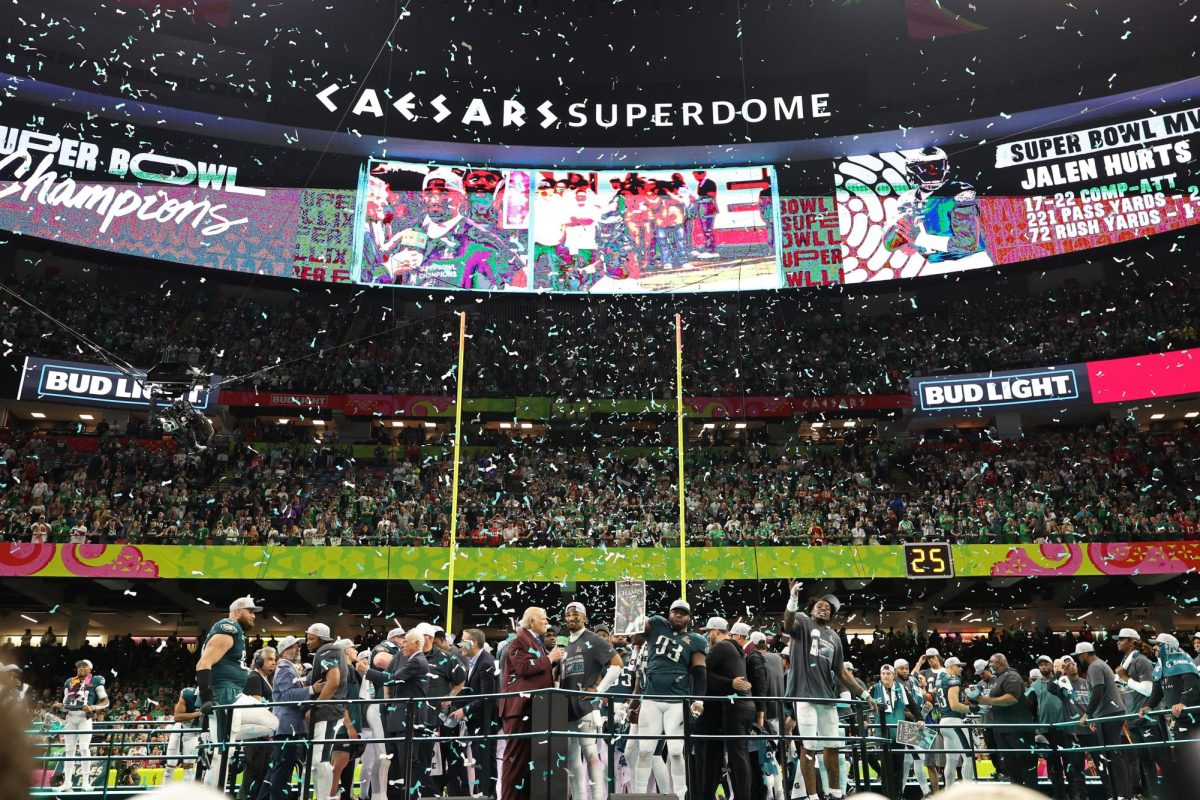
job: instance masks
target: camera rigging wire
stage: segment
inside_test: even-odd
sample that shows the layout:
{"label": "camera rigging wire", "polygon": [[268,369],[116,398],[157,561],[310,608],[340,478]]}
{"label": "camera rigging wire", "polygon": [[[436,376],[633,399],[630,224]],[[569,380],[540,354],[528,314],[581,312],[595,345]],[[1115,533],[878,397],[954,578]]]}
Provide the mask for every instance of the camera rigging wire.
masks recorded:
{"label": "camera rigging wire", "polygon": [[139,374],[137,369],[123,359],[92,340],[88,337],[27,299],[4,283],[0,282],[0,289],[21,303],[48,320],[56,326],[91,349],[107,364],[120,371],[128,377],[144,387],[144,376]]}

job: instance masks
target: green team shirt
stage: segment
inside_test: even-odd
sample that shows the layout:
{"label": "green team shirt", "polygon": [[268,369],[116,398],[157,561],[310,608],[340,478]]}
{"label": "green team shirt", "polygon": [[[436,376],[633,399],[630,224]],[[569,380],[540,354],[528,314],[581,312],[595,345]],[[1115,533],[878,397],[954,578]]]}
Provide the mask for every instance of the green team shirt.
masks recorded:
{"label": "green team shirt", "polygon": [[[185,712],[192,713],[199,711],[200,707],[199,692],[196,687],[189,687],[182,690],[180,697],[185,705]],[[187,728],[198,728],[200,725],[200,717],[183,724]]]}
{"label": "green team shirt", "polygon": [[235,685],[239,692],[244,687],[250,671],[245,665],[245,638],[241,626],[234,620],[227,618],[215,623],[205,638],[204,645],[215,635],[222,634],[230,636],[233,640],[232,647],[212,666],[213,687]]}
{"label": "green team shirt", "polygon": [[645,695],[655,695],[686,696],[690,690],[690,668],[694,653],[706,653],[707,640],[695,632],[675,632],[665,617],[655,616],[650,619],[650,630],[646,640],[649,656],[646,671],[646,682]]}
{"label": "green team shirt", "polygon": [[934,696],[934,704],[940,718],[948,718],[963,719],[966,714],[952,709],[949,700],[951,687],[960,687],[960,695],[959,702],[962,703],[961,691],[962,681],[961,676],[953,676],[944,670],[939,676]]}

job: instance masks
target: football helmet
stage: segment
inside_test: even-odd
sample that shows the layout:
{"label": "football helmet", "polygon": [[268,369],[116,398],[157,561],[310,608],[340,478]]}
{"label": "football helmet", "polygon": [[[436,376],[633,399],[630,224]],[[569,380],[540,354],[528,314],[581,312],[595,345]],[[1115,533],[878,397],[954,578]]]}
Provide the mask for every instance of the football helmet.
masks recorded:
{"label": "football helmet", "polygon": [[918,186],[927,193],[939,188],[946,182],[949,170],[948,156],[940,147],[929,146],[922,149],[906,159],[905,166],[906,177],[911,185]]}

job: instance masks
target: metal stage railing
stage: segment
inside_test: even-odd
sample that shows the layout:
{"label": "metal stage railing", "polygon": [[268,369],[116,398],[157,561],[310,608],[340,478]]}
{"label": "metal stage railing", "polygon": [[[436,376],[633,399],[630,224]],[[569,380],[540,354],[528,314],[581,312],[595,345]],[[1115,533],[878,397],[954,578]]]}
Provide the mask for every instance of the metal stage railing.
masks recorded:
{"label": "metal stage railing", "polygon": [[[360,744],[382,743],[390,754],[410,754],[387,780],[403,783],[413,796],[428,796],[430,763],[421,760],[422,747],[459,743],[491,743],[492,758],[507,740],[528,739],[537,744],[539,779],[531,781],[531,800],[564,800],[567,796],[566,740],[587,737],[603,742],[608,755],[604,762],[609,794],[618,790],[618,755],[630,741],[668,738],[662,735],[630,734],[624,725],[614,725],[610,712],[603,730],[585,733],[567,730],[567,698],[573,694],[595,700],[598,694],[545,688],[520,694],[530,699],[530,731],[502,733],[494,706],[506,693],[452,697],[265,703],[265,707],[301,705],[310,710],[322,705],[380,706],[380,717],[390,719],[395,734],[360,736]],[[897,799],[911,784],[911,776],[897,776],[895,766],[910,749],[897,745],[862,700],[779,697],[712,696],[700,697],[600,694],[607,708],[651,699],[685,703],[680,735],[688,765],[689,800],[700,800],[693,768],[695,749],[709,741],[743,739],[775,752],[784,779],[802,738],[783,729],[739,735],[709,730],[687,710],[692,700],[718,704],[756,699],[777,706],[781,725],[796,701],[840,706],[840,735],[821,738],[839,742],[849,764],[849,784],[856,791],[872,791]],[[1160,769],[1155,779],[1168,780],[1181,748],[1170,723],[1169,710],[1150,711],[1144,719],[1136,714],[1089,719],[1094,724],[1141,721],[1155,728],[1154,736],[1145,742],[1074,744],[1066,749],[1034,741],[1035,730],[1061,729],[1091,734],[1072,721],[1051,725],[1004,725],[968,718],[958,730],[966,731],[966,748],[939,747],[936,752],[963,755],[979,766],[990,763],[993,769],[980,780],[996,780],[997,758],[1015,754],[1036,759],[1067,754],[1078,764],[1086,757],[1101,767],[1123,751],[1148,751]],[[90,733],[105,740],[88,756],[64,756],[60,751],[70,731],[35,728],[28,732],[42,750],[37,759],[42,778],[32,795],[44,797],[69,794],[52,780],[71,762],[85,762],[103,778],[93,782],[92,797],[125,795],[154,788],[171,777],[158,769],[142,770],[139,785],[120,785],[123,763],[168,759],[166,755],[131,754],[132,749],[147,746],[138,737],[149,731],[168,732],[175,726],[164,722],[99,722]],[[300,749],[289,783],[294,797],[307,798],[313,785],[314,754],[330,743],[346,744],[347,739],[209,740],[208,729],[231,730],[233,713],[247,706],[230,705],[213,708],[217,724],[191,734],[203,733],[195,754],[172,755],[169,759],[196,766],[196,779],[222,788],[233,797],[241,790],[240,765],[250,749],[270,747],[275,755],[287,741]],[[446,736],[442,727],[432,724],[447,703],[454,708],[479,699],[492,706],[479,733]],[[1001,732],[1011,729],[1024,733],[1030,743],[1015,748],[981,747],[976,736],[984,731]],[[1100,787],[1113,797],[1108,768],[1085,774],[1085,787]],[[354,774],[359,797],[370,776]],[[1037,788],[1050,790],[1049,776],[1037,779]],[[71,797],[88,796],[73,790]],[[1184,712],[1200,712],[1200,705]]]}

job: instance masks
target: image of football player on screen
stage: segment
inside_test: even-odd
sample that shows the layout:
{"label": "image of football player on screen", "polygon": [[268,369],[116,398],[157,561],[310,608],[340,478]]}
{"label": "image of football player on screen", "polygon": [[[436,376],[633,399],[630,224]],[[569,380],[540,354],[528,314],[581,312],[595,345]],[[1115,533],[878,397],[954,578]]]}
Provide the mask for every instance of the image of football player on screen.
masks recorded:
{"label": "image of football player on screen", "polygon": [[948,179],[950,169],[948,156],[941,148],[930,146],[907,155],[905,162],[906,177],[910,188],[900,196],[898,207],[899,215],[885,233],[883,243],[888,252],[907,247],[923,255],[927,264],[921,275],[935,274],[991,266],[993,262],[986,248],[977,194],[973,186],[966,182]]}
{"label": "image of football player on screen", "polygon": [[471,170],[469,188],[460,172],[442,166],[428,171],[421,177],[420,192],[390,190],[384,177],[406,171],[381,166],[368,184],[366,262],[370,282],[454,289],[489,289],[522,288],[527,285],[522,252],[507,232],[491,221],[497,184],[490,171]]}

